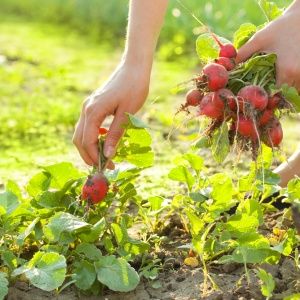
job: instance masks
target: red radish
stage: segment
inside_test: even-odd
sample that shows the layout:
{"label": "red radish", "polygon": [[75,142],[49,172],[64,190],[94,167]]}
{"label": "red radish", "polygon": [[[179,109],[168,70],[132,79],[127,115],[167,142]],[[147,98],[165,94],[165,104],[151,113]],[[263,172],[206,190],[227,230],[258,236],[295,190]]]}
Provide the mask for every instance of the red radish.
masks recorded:
{"label": "red radish", "polygon": [[273,117],[274,115],[274,113],[272,109],[266,109],[262,114],[259,119],[258,122],[259,125],[262,126],[266,125]]}
{"label": "red radish", "polygon": [[214,93],[215,97],[219,98],[217,99],[223,101],[223,103],[225,103],[229,101],[229,99],[231,99],[235,97],[234,95],[229,89],[223,88],[224,89],[220,89],[215,92]]}
{"label": "red radish", "polygon": [[263,111],[266,107],[268,103],[268,96],[265,90],[262,88],[258,86],[254,85],[248,85],[250,86],[246,86],[243,88],[238,92],[238,96],[242,98],[246,102],[250,103],[254,109],[259,109],[257,110]]}
{"label": "red radish", "polygon": [[81,195],[83,200],[85,200],[91,203],[92,204],[96,204],[102,201],[106,196],[108,192],[109,187],[109,183],[106,177],[101,173],[97,173],[93,175],[89,175],[82,189],[82,193]]}
{"label": "red radish", "polygon": [[207,82],[209,90],[211,91],[215,91],[219,89],[223,88],[227,85],[229,77],[228,73],[224,66],[214,63],[210,63],[203,68],[203,79]]}
{"label": "red radish", "polygon": [[200,91],[196,89],[192,89],[194,90],[190,90],[186,95],[186,102],[185,106],[195,106],[199,105],[203,97],[203,93]]}
{"label": "red radish", "polygon": [[212,36],[219,46],[220,48],[219,57],[236,58],[237,54],[236,48],[235,48],[233,44],[229,43],[224,44],[220,42],[219,38],[213,33],[212,32]]}
{"label": "red radish", "polygon": [[237,110],[237,104],[239,108],[239,112],[243,112],[245,107],[245,103],[244,99],[238,96],[237,97],[231,98],[229,99],[228,104],[229,107],[231,111],[236,112]]}
{"label": "red radish", "polygon": [[220,47],[219,57],[236,58],[237,54],[237,52],[235,48],[232,44],[228,43],[223,45]]}
{"label": "red radish", "polygon": [[234,69],[236,65],[235,59],[233,58],[224,57],[220,57],[216,59],[215,58],[214,62],[221,65],[225,67],[227,71],[230,71]]}
{"label": "red radish", "polygon": [[254,121],[246,118],[242,115],[241,114],[237,120],[237,125],[236,123],[237,129],[237,130],[242,136],[246,137],[250,137],[254,139],[258,138],[257,137],[257,134],[255,129],[255,125]]}
{"label": "red radish", "polygon": [[216,119],[220,119],[223,117],[224,111],[224,102],[217,96],[212,91],[204,96],[200,104],[200,115],[204,115],[211,118]]}
{"label": "red radish", "polygon": [[107,134],[108,130],[106,128],[100,127],[99,130],[99,135],[103,135]]}
{"label": "red radish", "polygon": [[283,138],[283,132],[282,127],[278,119],[274,118],[273,122],[271,123],[269,128],[267,128],[266,135],[264,139],[264,143],[268,146],[272,148],[274,147],[278,147],[281,142]]}
{"label": "red radish", "polygon": [[277,108],[282,99],[280,95],[278,94],[276,94],[274,95],[268,99],[268,103],[267,108],[272,109],[273,109]]}

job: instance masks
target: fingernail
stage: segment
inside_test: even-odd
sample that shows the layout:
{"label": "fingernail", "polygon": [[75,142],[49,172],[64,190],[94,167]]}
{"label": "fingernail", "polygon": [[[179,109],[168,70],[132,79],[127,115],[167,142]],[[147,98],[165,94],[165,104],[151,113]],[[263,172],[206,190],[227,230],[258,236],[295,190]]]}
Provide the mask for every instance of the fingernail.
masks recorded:
{"label": "fingernail", "polygon": [[112,158],[115,154],[115,148],[111,146],[107,146],[109,147],[105,147],[104,152],[105,157],[110,158]]}

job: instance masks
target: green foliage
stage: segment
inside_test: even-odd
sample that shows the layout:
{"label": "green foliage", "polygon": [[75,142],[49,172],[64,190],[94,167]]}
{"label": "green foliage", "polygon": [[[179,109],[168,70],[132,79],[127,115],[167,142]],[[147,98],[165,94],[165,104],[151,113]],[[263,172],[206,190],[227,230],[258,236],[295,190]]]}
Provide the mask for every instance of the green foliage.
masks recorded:
{"label": "green foliage", "polygon": [[[95,284],[102,284],[115,291],[129,291],[135,288],[139,282],[139,275],[128,263],[138,255],[142,255],[148,252],[150,248],[149,243],[131,237],[127,230],[133,225],[127,212],[129,203],[140,205],[134,183],[136,179],[144,168],[151,165],[153,158],[153,153],[151,149],[151,137],[140,120],[130,115],[129,120],[119,153],[117,158],[132,164],[124,170],[111,171],[106,174],[110,181],[112,188],[103,202],[96,206],[91,206],[80,200],[80,193],[86,174],[76,168],[70,163],[64,162],[41,167],[42,171],[32,177],[26,187],[28,194],[23,194],[15,183],[8,181],[7,190],[0,194],[0,206],[1,212],[0,225],[3,238],[0,243],[0,250],[1,260],[8,268],[1,276],[0,294],[3,298],[7,291],[7,277],[12,278],[24,274],[31,284],[46,291],[51,291],[62,286],[68,276],[73,279],[66,284],[75,284],[77,288],[87,291],[91,291]],[[33,257],[27,261],[19,258],[23,250],[33,248]],[[161,208],[162,200],[152,198],[152,208],[157,209]],[[140,156],[141,161],[132,160],[133,153]],[[152,160],[149,160],[149,152]]]}
{"label": "green foliage", "polygon": [[263,269],[258,269],[258,276],[262,282],[261,289],[262,293],[265,297],[270,298],[275,287],[275,282],[271,274],[267,272]]}
{"label": "green foliage", "polygon": [[42,252],[36,252],[32,259],[27,263],[19,268],[15,269],[12,274],[12,276],[17,276],[25,273],[26,276],[34,286],[46,291],[50,291],[56,289],[61,286],[65,279],[66,271],[66,261],[65,257],[57,253],[53,252],[44,253]]}
{"label": "green foliage", "polygon": [[0,272],[0,299],[3,300],[8,292],[8,281],[6,277],[6,274],[2,272]]}
{"label": "green foliage", "polygon": [[261,8],[268,22],[270,22],[278,17],[283,14],[283,9],[281,9],[273,2],[265,0],[258,0],[259,5]]}
{"label": "green foliage", "polygon": [[121,258],[117,258],[114,256],[108,256],[102,258],[95,263],[95,267],[97,274],[97,279],[102,283],[109,287],[112,291],[126,292],[134,290],[139,282],[139,277],[136,271],[127,263],[125,259]]}
{"label": "green foliage", "polygon": [[257,29],[257,28],[254,24],[250,23],[243,23],[239,28],[234,34],[233,42],[234,46],[238,49],[242,46],[256,33]]}

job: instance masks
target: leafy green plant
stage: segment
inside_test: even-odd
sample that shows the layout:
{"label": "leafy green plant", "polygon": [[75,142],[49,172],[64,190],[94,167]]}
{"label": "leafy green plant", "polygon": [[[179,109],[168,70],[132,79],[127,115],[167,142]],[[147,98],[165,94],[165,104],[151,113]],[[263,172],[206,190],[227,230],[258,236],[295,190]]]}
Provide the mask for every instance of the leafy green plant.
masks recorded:
{"label": "leafy green plant", "polygon": [[8,279],[13,280],[23,274],[31,284],[43,290],[48,291],[63,289],[66,285],[75,284],[78,289],[87,292],[101,291],[103,286],[115,291],[126,292],[134,289],[139,282],[139,273],[128,264],[138,255],[142,255],[150,250],[149,242],[130,237],[128,230],[133,224],[130,216],[129,203],[140,205],[134,183],[143,169],[152,165],[153,161],[153,153],[151,149],[151,138],[141,122],[129,114],[129,123],[116,159],[130,163],[126,169],[107,172],[106,176],[111,181],[111,188],[105,200],[97,205],[89,206],[79,196],[86,174],[78,170],[71,164],[65,162],[44,167],[41,172],[30,179],[26,187],[27,194],[23,194],[17,184],[10,180],[6,186],[6,191],[0,194],[0,217],[1,233],[0,252],[2,264],[1,279],[1,299],[7,292]]}

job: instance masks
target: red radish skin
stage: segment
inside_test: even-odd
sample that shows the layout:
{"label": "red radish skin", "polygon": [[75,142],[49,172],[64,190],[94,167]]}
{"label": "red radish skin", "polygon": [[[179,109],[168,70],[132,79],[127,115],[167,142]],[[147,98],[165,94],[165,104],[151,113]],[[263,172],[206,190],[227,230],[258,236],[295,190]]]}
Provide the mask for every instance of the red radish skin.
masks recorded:
{"label": "red radish skin", "polygon": [[219,57],[236,58],[237,54],[237,51],[233,44],[229,43],[223,44],[219,39],[213,32],[212,35],[212,36],[219,46],[220,48]]}
{"label": "red radish skin", "polygon": [[89,175],[82,189],[82,193],[81,195],[83,200],[85,200],[91,203],[92,204],[96,204],[102,201],[106,196],[108,192],[109,187],[109,183],[106,177],[101,173],[97,173],[93,175]]}
{"label": "red radish skin", "polygon": [[235,48],[232,44],[228,43],[229,44],[225,44],[220,47],[219,57],[236,58],[237,54],[237,52]]}
{"label": "red radish skin", "polygon": [[215,93],[211,92],[204,96],[200,104],[200,115],[204,115],[210,118],[215,119],[222,119],[224,114],[224,107],[225,107],[224,103],[220,98],[215,96]]}
{"label": "red radish skin", "polygon": [[225,88],[221,89],[217,90],[219,91],[214,92],[215,97],[219,98],[217,99],[223,101],[223,103],[229,102],[228,101],[228,100],[233,98],[235,97],[234,94],[228,89]]}
{"label": "red radish skin", "polygon": [[278,108],[278,106],[282,99],[280,95],[276,94],[271,97],[269,97],[268,102],[267,108],[270,109],[274,109]]}
{"label": "red radish skin", "polygon": [[99,135],[106,135],[108,132],[109,131],[105,128],[101,127],[99,129]]}
{"label": "red radish skin", "polygon": [[272,148],[274,147],[278,147],[282,141],[283,137],[283,132],[281,124],[278,119],[273,119],[275,120],[271,123],[269,128],[267,128],[266,135],[264,141],[264,143],[268,146]]}
{"label": "red radish skin", "polygon": [[215,91],[219,89],[223,88],[227,85],[229,77],[228,72],[225,68],[224,66],[214,63],[210,63],[203,68],[203,78],[207,83],[208,89],[211,91]]}
{"label": "red radish skin", "polygon": [[237,126],[237,130],[242,136],[247,137],[252,137],[250,138],[255,139],[257,138],[257,134],[255,129],[255,125],[254,121],[246,118],[242,115],[240,115],[235,126]]}
{"label": "red radish skin", "polygon": [[190,106],[195,106],[199,105],[203,97],[203,93],[200,91],[196,89],[192,89],[194,90],[190,90],[186,95],[186,102],[185,107]]}
{"label": "red radish skin", "polygon": [[253,108],[262,111],[265,109],[268,103],[268,96],[265,90],[262,88],[258,86],[254,85],[248,85],[250,86],[246,86],[239,91],[238,93],[238,97],[241,97],[246,102],[250,103]]}
{"label": "red radish skin", "polygon": [[266,109],[262,114],[259,119],[258,122],[259,126],[263,126],[269,123],[272,118],[274,117],[274,113],[272,109]]}
{"label": "red radish skin", "polygon": [[215,58],[214,62],[221,65],[225,67],[227,71],[230,71],[234,69],[236,65],[235,59],[233,58],[224,57],[220,57],[216,59]]}
{"label": "red radish skin", "polygon": [[245,109],[245,103],[244,99],[238,96],[234,97],[236,98],[230,98],[228,102],[228,105],[231,111],[236,112],[237,110],[237,104],[239,108],[239,112],[243,112]]}

